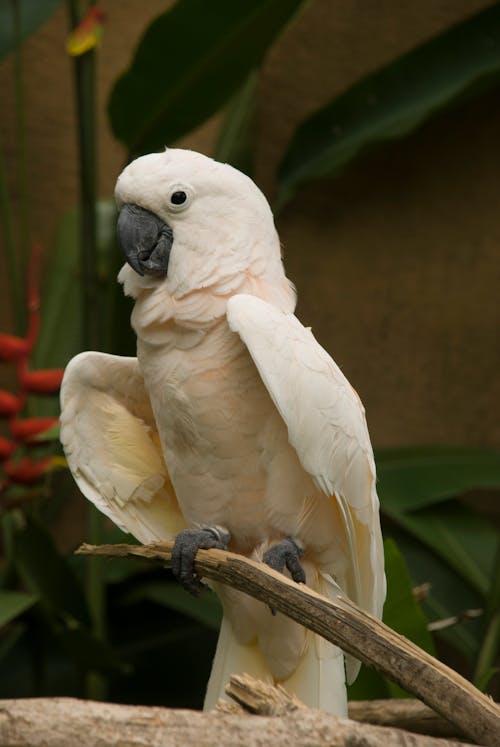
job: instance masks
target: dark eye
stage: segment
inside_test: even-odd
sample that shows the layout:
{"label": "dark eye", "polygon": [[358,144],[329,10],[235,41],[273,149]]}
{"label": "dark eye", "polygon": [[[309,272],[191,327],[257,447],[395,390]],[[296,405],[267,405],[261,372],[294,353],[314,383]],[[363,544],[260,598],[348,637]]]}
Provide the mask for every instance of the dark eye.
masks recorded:
{"label": "dark eye", "polygon": [[183,191],[175,191],[171,196],[170,200],[173,205],[180,205],[184,203],[186,201],[187,197],[186,193]]}

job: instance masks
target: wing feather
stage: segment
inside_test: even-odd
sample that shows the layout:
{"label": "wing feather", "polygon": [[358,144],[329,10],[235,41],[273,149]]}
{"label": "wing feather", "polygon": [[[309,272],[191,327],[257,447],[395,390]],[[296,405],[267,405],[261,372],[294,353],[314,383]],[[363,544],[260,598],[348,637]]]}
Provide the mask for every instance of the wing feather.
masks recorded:
{"label": "wing feather", "polygon": [[294,315],[285,313],[257,297],[241,294],[232,297],[227,304],[227,317],[230,328],[239,335],[248,348],[262,379],[287,427],[289,442],[295,449],[302,465],[322,492],[336,500],[343,522],[349,550],[351,570],[344,580],[345,592],[364,608],[380,617],[386,592],[379,515],[379,505],[375,484],[376,480],[375,465],[363,407],[357,394],[329,355],[317,342],[309,329],[304,328]]}
{"label": "wing feather", "polygon": [[136,358],[121,357],[92,352],[87,352],[74,357],[66,369],[61,390],[61,439],[70,469],[82,493],[121,528],[131,533],[144,543],[171,539],[185,526],[161,451],[152,410]]}

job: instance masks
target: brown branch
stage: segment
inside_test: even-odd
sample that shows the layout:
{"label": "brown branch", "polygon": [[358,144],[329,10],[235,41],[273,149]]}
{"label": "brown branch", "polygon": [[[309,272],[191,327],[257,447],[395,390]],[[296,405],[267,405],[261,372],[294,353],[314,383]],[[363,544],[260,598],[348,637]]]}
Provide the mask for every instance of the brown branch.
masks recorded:
{"label": "brown branch", "polygon": [[350,719],[361,722],[375,725],[395,727],[409,731],[441,737],[454,738],[464,738],[463,732],[447,720],[439,716],[430,708],[418,700],[412,699],[387,699],[385,700],[359,701],[351,701],[348,706],[348,714]]}
{"label": "brown branch", "polygon": [[0,700],[0,744],[12,747],[113,747],[120,745],[130,747],[175,747],[186,745],[201,747],[259,747],[269,744],[278,747],[376,747],[467,747],[461,743],[412,734],[398,729],[379,727],[338,718],[312,709],[299,709],[282,717],[223,714],[213,711],[209,713],[153,707],[121,705],[66,698]]}
{"label": "brown branch", "polygon": [[[341,595],[334,600],[328,600],[305,586],[297,584],[266,566],[235,554],[217,550],[198,550],[195,562],[195,570],[199,576],[228,584],[262,601],[320,635],[388,677],[421,700],[446,719],[457,725],[460,730],[478,744],[493,747],[500,747],[500,711],[496,704],[462,677]],[[168,566],[171,561],[172,542],[148,546],[106,545],[94,547],[85,544],[77,551],[82,554],[140,558]]]}
{"label": "brown branch", "polygon": [[[350,701],[348,715],[351,720],[380,726],[400,728],[410,732],[442,737],[463,738],[463,736],[453,724],[437,715],[434,711],[419,701],[412,699],[388,699],[384,700],[360,701]],[[296,710],[307,708],[303,703],[280,686],[262,682],[247,674],[231,675],[225,694],[231,697],[233,702],[220,700],[216,707],[218,711],[236,713],[251,713],[261,715],[283,717]]]}

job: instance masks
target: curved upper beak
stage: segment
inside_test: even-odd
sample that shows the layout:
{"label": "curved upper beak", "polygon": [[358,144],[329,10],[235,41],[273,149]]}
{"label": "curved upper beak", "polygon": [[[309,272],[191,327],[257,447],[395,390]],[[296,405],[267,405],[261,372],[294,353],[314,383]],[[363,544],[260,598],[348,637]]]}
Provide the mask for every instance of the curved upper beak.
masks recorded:
{"label": "curved upper beak", "polygon": [[126,260],[139,275],[166,276],[168,269],[169,258],[173,242],[173,231],[168,225],[152,212],[133,204],[125,204],[120,210],[117,227],[118,240]]}

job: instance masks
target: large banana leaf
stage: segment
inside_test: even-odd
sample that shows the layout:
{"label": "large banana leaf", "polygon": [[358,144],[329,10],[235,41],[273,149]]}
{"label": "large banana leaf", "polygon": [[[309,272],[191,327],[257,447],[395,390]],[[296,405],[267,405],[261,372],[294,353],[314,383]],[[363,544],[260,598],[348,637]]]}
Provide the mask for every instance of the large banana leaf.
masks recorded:
{"label": "large banana leaf", "polygon": [[279,203],[283,204],[304,183],[315,179],[335,177],[355,158],[375,144],[405,136],[442,110],[470,96],[498,84],[500,77],[500,4],[497,3],[448,30],[359,81],[301,124],[296,132],[280,166],[279,177]]}
{"label": "large banana leaf", "polygon": [[393,526],[387,531],[396,541],[408,565],[413,584],[418,585],[425,584],[429,587],[421,605],[430,623],[447,619],[458,618],[456,623],[436,631],[435,636],[445,641],[459,651],[472,665],[475,661],[480,647],[484,624],[483,616],[470,618],[465,613],[469,610],[475,610],[484,608],[484,598],[468,584],[461,574],[455,572],[448,563],[411,535]]}
{"label": "large banana leaf", "polygon": [[398,525],[437,554],[463,579],[485,599],[488,595],[499,531],[485,518],[453,498],[475,488],[500,488],[500,452],[493,450],[430,447],[424,448],[381,451],[377,453],[377,460],[379,481],[378,486],[382,512]]}
{"label": "large banana leaf", "polygon": [[493,449],[430,446],[393,449],[377,449],[377,465],[380,491],[383,498],[383,507],[385,511],[407,512],[428,507],[453,497],[468,490],[480,488],[500,488],[500,451]]}
{"label": "large banana leaf", "polygon": [[127,145],[132,155],[160,149],[194,128],[218,110],[238,89],[252,70],[258,66],[269,46],[303,4],[305,0],[246,0],[242,3],[231,0],[179,0],[172,9],[158,17],[147,29],[139,44],[130,67],[118,80],[112,92],[109,103],[109,114],[113,131],[117,138]]}

